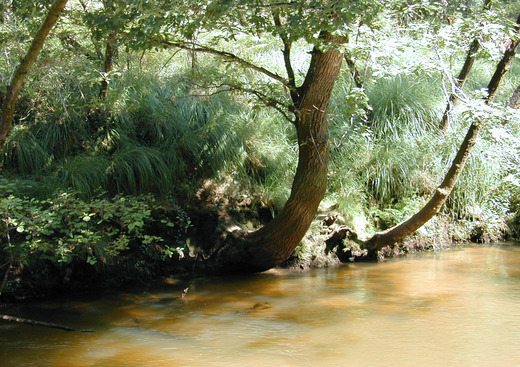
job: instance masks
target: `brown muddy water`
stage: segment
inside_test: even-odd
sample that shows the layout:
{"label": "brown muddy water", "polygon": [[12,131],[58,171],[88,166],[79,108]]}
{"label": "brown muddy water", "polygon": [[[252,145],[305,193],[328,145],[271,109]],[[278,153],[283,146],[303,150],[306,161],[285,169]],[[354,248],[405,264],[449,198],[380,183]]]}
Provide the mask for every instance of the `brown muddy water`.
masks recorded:
{"label": "brown muddy water", "polygon": [[[24,304],[1,309],[3,313],[76,327],[92,329],[94,333],[80,333],[4,322],[0,323],[0,366],[276,366],[520,366],[520,245],[461,248],[417,255],[378,264],[353,264],[337,269],[323,269],[302,273],[276,271],[238,278],[204,278],[168,284],[154,289],[117,292],[96,297]],[[189,287],[186,296],[181,298],[184,289]]]}

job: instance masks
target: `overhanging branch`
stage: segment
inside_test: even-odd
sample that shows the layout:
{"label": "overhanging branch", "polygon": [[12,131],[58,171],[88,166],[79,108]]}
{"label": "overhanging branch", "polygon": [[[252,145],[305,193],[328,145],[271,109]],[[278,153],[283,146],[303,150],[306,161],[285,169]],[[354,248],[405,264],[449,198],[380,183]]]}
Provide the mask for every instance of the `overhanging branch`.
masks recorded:
{"label": "overhanging branch", "polygon": [[200,52],[211,54],[218,56],[222,58],[239,64],[243,66],[261,73],[281,83],[286,87],[290,87],[290,82],[286,79],[277,74],[270,71],[262,67],[258,66],[239,57],[231,53],[224,51],[217,50],[209,47],[197,44],[193,42],[179,42],[159,41],[158,43],[163,46],[168,47],[175,47],[191,51]]}
{"label": "overhanging branch", "polygon": [[291,111],[293,106],[285,104],[270,96],[257,90],[234,84],[228,83],[222,83],[222,84],[207,86],[200,85],[196,85],[197,87],[202,88],[215,88],[216,91],[206,94],[190,94],[191,96],[202,97],[210,96],[215,95],[221,93],[226,93],[238,91],[253,95],[259,100],[267,107],[273,108],[277,111],[289,122],[294,123],[294,117],[293,119],[287,111]]}

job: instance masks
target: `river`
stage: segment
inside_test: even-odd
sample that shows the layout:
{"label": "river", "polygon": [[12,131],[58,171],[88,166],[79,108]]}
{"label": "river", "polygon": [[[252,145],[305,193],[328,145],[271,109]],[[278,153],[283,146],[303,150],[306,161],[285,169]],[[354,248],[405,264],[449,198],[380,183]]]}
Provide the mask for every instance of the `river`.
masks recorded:
{"label": "river", "polygon": [[382,263],[357,263],[334,269],[321,269],[300,273],[276,270],[256,275],[228,278],[201,278],[184,281],[170,280],[161,287],[108,293],[103,295],[23,304],[1,309],[3,313],[81,328],[92,329],[93,333],[81,333],[12,323],[0,322],[0,366],[205,366],[430,366],[520,366],[520,245],[500,244],[492,246],[473,246],[420,254]]}

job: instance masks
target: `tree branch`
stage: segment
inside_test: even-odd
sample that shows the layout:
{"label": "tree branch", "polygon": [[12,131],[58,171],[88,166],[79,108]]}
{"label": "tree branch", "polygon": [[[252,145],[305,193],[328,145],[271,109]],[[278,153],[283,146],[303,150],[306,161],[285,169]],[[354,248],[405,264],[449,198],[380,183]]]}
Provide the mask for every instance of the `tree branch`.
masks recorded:
{"label": "tree branch", "polygon": [[279,102],[275,98],[271,98],[260,92],[256,90],[237,86],[236,85],[235,90],[238,90],[255,95],[260,101],[264,102],[267,107],[271,107],[278,111],[285,119],[291,123],[294,123],[294,118],[291,118],[283,108],[291,110],[291,107]]}
{"label": "tree branch", "polygon": [[[93,45],[95,49],[98,59],[101,60],[103,59],[103,56],[100,45],[98,43],[95,39],[94,34],[94,30],[90,25],[89,27],[91,32],[90,33],[90,38]],[[91,14],[88,10],[87,4],[82,0],[79,0],[79,2],[83,8],[85,13],[87,16]]]}
{"label": "tree branch", "polygon": [[[477,56],[477,54],[480,48],[480,42],[477,36],[471,43],[463,66],[455,80],[455,84],[458,89],[462,90],[472,68]],[[447,105],[440,124],[440,128],[442,131],[446,131],[449,125],[450,115],[454,107],[458,100],[458,97],[456,93],[451,93],[449,96]],[[489,11],[492,6],[492,0],[485,0],[483,11]]]}
{"label": "tree branch", "polygon": [[294,123],[294,119],[286,112],[291,110],[293,107],[292,105],[288,105],[281,102],[274,98],[270,97],[265,94],[260,92],[257,90],[243,87],[239,85],[227,83],[223,83],[221,84],[208,86],[200,85],[196,85],[197,87],[202,88],[216,88],[217,90],[213,92],[206,94],[190,94],[190,96],[202,97],[215,95],[217,94],[229,92],[238,91],[254,95],[256,97],[268,107],[271,107],[278,111],[288,122]]}
{"label": "tree branch", "polygon": [[0,315],[0,320],[3,320],[13,322],[21,323],[34,326],[40,326],[59,329],[68,331],[85,332],[93,332],[93,330],[83,329],[78,329],[62,325],[51,323],[44,322],[33,320],[16,317],[8,315]]}
{"label": "tree branch", "polygon": [[74,38],[71,34],[65,33],[61,33],[57,35],[57,38],[61,41],[64,46],[68,46],[77,53],[79,53],[85,55],[89,60],[96,61],[100,61],[97,57],[93,55]]}
{"label": "tree branch", "polygon": [[247,68],[254,70],[263,74],[281,83],[285,86],[290,88],[290,82],[286,79],[264,68],[251,63],[231,53],[224,51],[217,50],[209,47],[197,44],[193,42],[180,42],[158,41],[159,44],[166,47],[176,47],[190,51],[201,52],[218,56],[222,58],[239,64]]}
{"label": "tree branch", "polygon": [[347,65],[350,70],[352,77],[357,88],[363,88],[363,83],[359,72],[355,64],[355,61],[350,58],[346,53],[344,56]]}
{"label": "tree branch", "polygon": [[273,18],[275,26],[280,29],[279,35],[283,43],[284,47],[283,52],[285,67],[287,72],[290,91],[293,102],[297,103],[298,96],[295,83],[295,75],[294,70],[291,63],[291,51],[292,43],[289,39],[287,34],[283,31],[280,16],[278,11],[273,11]]}
{"label": "tree branch", "polygon": [[69,0],[55,0],[51,6],[49,11],[43,23],[35,35],[27,53],[18,66],[14,73],[3,104],[1,112],[0,133],[0,149],[4,146],[10,129],[14,114],[16,102],[20,91],[24,83],[27,74],[39,55],[50,32],[57,22],[61,13]]}

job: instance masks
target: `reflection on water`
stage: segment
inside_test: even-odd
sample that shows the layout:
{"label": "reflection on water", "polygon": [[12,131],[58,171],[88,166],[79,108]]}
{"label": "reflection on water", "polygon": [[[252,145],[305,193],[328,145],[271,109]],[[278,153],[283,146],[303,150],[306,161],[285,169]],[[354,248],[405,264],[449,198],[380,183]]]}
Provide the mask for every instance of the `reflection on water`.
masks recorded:
{"label": "reflection on water", "polygon": [[[504,245],[493,247],[475,247],[420,255],[380,264],[354,264],[338,269],[323,269],[306,273],[272,272],[238,278],[206,278],[173,284],[158,289],[114,294],[97,299],[39,303],[18,306],[2,312],[96,331],[88,334],[14,324],[0,323],[0,359],[2,366],[262,366],[270,363],[283,366],[520,366],[520,246]],[[189,290],[185,297],[180,297],[187,286]]]}

